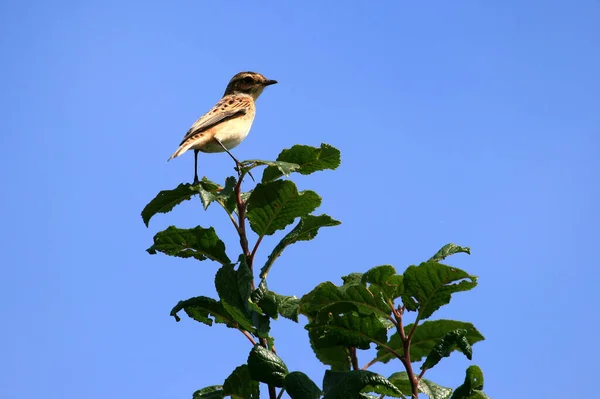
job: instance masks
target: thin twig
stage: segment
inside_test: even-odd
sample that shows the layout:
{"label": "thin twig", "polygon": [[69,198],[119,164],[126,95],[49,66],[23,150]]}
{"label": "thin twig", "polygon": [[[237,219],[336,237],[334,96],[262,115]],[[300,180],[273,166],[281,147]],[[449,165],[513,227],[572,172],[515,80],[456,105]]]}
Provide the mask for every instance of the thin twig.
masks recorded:
{"label": "thin twig", "polygon": [[427,370],[427,368],[424,368],[421,372],[417,378],[419,380],[421,380],[423,376]]}
{"label": "thin twig", "polygon": [[254,259],[255,255],[262,240],[264,236],[262,234],[257,240],[252,251],[250,257],[252,262]]}
{"label": "thin twig", "polygon": [[[250,254],[249,247],[246,232],[245,217],[246,205],[243,201],[241,197],[241,185],[243,180],[244,174],[243,172],[240,172],[238,181],[235,188],[236,199],[236,203],[238,211],[238,231],[240,238],[240,244],[243,252],[247,259],[249,268],[252,272],[252,263],[250,258],[249,260]],[[254,282],[252,282],[253,288],[254,290]]]}
{"label": "thin twig", "polygon": [[247,337],[250,342],[251,342],[253,346],[256,345],[256,341],[254,341],[253,337],[246,331],[240,328],[237,329],[243,334],[243,335]]}
{"label": "thin twig", "polygon": [[[246,205],[242,198],[241,185],[245,174],[244,170],[240,167],[238,181],[235,187],[236,202],[238,213],[238,232],[240,239],[240,243],[243,253],[246,258],[246,262],[251,273],[253,273],[253,255],[258,245],[255,246],[252,254],[250,251],[246,231],[246,224],[245,220],[246,214]],[[274,385],[268,384],[269,399],[277,399],[276,387]],[[261,346],[268,349],[268,343],[266,338],[260,338],[259,341]],[[253,291],[256,289],[254,278],[251,279],[251,287]],[[271,351],[275,352],[274,346]]]}
{"label": "thin twig", "polygon": [[282,388],[278,396],[277,395],[277,399],[281,399],[282,396],[285,391],[285,390],[286,389]]}
{"label": "thin twig", "polygon": [[404,366],[407,372],[407,376],[411,385],[412,393],[412,399],[418,399],[418,380],[415,375],[412,366],[410,358],[410,340],[412,337],[407,337],[405,333],[402,318],[403,308],[399,309],[396,309],[392,307],[392,311],[397,323],[397,329],[403,343],[403,355],[400,359]]}
{"label": "thin twig", "polygon": [[222,208],[225,210],[229,217],[239,235],[239,228],[238,224],[232,214],[233,213],[229,213],[229,211],[224,207]]}
{"label": "thin twig", "polygon": [[359,370],[358,360],[357,356],[356,347],[351,347],[353,346],[349,347],[348,348],[349,351],[353,370]]}
{"label": "thin twig", "polygon": [[375,358],[373,359],[362,367],[362,370],[366,370],[367,369],[378,361],[378,360],[379,359]]}

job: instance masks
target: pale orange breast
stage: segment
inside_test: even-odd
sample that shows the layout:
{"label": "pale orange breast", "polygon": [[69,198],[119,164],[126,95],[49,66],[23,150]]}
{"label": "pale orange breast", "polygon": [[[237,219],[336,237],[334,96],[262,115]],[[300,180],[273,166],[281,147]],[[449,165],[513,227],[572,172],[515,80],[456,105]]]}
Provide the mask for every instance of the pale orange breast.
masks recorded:
{"label": "pale orange breast", "polygon": [[[232,149],[241,143],[247,136],[251,128],[255,115],[255,107],[250,107],[247,113],[241,116],[221,123],[211,129],[210,136],[214,135],[228,150]],[[209,153],[218,152],[225,152],[217,142],[210,141],[198,149],[203,152]]]}

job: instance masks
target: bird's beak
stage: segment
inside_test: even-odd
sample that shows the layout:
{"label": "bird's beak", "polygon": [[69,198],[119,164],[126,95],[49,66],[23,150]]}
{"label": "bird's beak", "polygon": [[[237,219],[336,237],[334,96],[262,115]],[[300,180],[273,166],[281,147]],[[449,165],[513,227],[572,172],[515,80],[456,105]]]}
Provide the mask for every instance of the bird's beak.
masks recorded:
{"label": "bird's beak", "polygon": [[279,83],[275,80],[266,80],[263,85],[266,86],[272,85],[275,84]]}

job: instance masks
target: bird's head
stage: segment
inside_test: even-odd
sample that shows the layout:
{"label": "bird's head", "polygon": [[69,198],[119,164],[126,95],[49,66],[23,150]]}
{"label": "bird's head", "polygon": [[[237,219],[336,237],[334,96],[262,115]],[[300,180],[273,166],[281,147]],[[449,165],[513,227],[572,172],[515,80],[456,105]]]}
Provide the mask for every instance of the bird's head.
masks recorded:
{"label": "bird's head", "polygon": [[265,87],[277,83],[277,81],[268,79],[260,73],[252,72],[240,72],[231,79],[227,87],[224,95],[227,95],[237,93],[243,93],[252,96],[255,101],[265,88]]}

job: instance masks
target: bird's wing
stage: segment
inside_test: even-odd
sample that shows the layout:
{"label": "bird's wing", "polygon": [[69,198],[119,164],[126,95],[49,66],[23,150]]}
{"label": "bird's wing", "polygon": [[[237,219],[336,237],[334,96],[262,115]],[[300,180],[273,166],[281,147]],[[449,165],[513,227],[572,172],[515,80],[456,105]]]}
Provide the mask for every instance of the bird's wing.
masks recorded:
{"label": "bird's wing", "polygon": [[184,144],[188,139],[220,123],[246,114],[251,104],[251,99],[246,97],[238,96],[226,96],[221,99],[211,110],[196,121],[187,132],[180,145]]}

